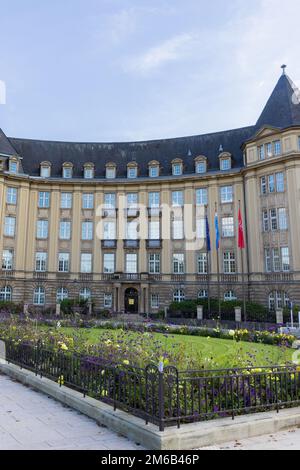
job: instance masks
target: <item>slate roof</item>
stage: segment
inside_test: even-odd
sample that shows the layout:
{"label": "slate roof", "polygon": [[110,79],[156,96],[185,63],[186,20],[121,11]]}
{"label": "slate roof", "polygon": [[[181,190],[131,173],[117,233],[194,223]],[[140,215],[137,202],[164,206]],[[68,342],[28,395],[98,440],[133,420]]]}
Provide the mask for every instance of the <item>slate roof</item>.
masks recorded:
{"label": "slate roof", "polygon": [[219,169],[219,162],[218,158],[220,146],[227,152],[231,153],[233,158],[233,167],[238,168],[243,167],[243,156],[241,148],[243,144],[254,136],[258,129],[266,125],[281,128],[300,125],[300,117],[299,92],[288,76],[284,74],[280,78],[256,125],[233,130],[189,137],[128,143],[83,143],[61,142],[10,138],[8,139],[0,129],[0,153],[4,153],[9,155],[18,154],[24,158],[22,164],[24,173],[39,177],[41,161],[49,161],[52,165],[51,177],[62,177],[62,163],[71,161],[74,165],[73,177],[82,178],[84,163],[91,162],[95,164],[95,178],[105,178],[105,164],[109,162],[115,162],[117,166],[117,177],[122,178],[127,176],[127,163],[134,161],[139,164],[139,176],[148,176],[148,163],[153,160],[158,160],[162,168],[161,175],[171,175],[171,163],[173,159],[180,158],[184,160],[184,174],[194,174],[194,159],[200,155],[205,155],[208,160],[208,171]]}

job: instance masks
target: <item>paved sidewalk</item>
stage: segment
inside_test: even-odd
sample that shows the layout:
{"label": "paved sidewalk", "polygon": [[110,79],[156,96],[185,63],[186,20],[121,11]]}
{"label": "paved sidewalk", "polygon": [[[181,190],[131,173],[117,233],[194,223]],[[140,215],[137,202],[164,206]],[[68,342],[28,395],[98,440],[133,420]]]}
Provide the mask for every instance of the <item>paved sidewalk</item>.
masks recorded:
{"label": "paved sidewalk", "polygon": [[12,380],[4,375],[0,375],[0,450],[73,450],[138,450],[143,448],[103,427],[98,426],[94,421],[46,396]]}
{"label": "paved sidewalk", "polygon": [[294,429],[272,435],[261,436],[238,441],[220,445],[221,446],[214,446],[208,447],[201,450],[296,450],[300,450],[300,429]]}

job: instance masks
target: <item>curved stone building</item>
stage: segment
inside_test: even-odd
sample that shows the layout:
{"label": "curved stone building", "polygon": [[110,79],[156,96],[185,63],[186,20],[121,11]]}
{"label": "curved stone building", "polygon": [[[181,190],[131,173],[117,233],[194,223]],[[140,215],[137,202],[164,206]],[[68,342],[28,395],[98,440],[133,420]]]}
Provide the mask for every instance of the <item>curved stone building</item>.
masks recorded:
{"label": "curved stone building", "polygon": [[[244,285],[247,298],[269,305],[270,309],[283,306],[290,300],[300,304],[300,117],[299,92],[284,71],[256,124],[246,128],[182,138],[130,143],[71,143],[9,138],[0,129],[0,251],[2,258],[0,277],[0,300],[11,300],[48,308],[64,298],[92,298],[97,310],[109,308],[115,311],[154,312],[162,309],[172,301],[201,297],[221,295],[225,299],[241,298]],[[245,273],[243,284],[241,252],[237,242],[239,205],[243,216],[246,245],[243,262]],[[220,248],[218,254],[215,248],[214,217],[217,208],[220,230]],[[212,251],[207,253],[205,220],[206,214],[210,225]],[[219,277],[217,273],[217,253],[219,257]],[[195,236],[186,235],[190,230]]]}

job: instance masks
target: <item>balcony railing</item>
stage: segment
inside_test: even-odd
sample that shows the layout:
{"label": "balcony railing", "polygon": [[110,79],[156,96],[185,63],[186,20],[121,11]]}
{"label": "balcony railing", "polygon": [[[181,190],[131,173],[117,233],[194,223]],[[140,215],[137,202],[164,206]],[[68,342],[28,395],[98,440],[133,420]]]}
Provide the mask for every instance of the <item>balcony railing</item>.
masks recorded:
{"label": "balcony railing", "polygon": [[171,276],[171,280],[173,281],[180,282],[184,282],[186,278],[186,274],[172,274]]}
{"label": "balcony railing", "polygon": [[117,248],[117,240],[102,240],[102,248],[107,249],[113,249]]}
{"label": "balcony railing", "polygon": [[233,274],[227,273],[229,274],[222,274],[221,277],[221,282],[229,284],[233,283],[237,283],[239,280],[239,278],[237,274]]}
{"label": "balcony railing", "polygon": [[82,281],[92,281],[93,279],[93,273],[80,273],[79,275],[79,279]]}
{"label": "balcony railing", "polygon": [[15,270],[8,270],[2,269],[1,272],[1,276],[7,278],[13,278],[15,275]]}
{"label": "balcony railing", "polygon": [[48,273],[46,272],[34,272],[34,277],[37,279],[47,279],[48,277]]}
{"label": "balcony railing", "polygon": [[162,246],[162,240],[152,239],[148,239],[146,242],[147,248],[151,249],[160,249]]}
{"label": "balcony railing", "polygon": [[124,248],[134,249],[138,249],[140,245],[140,240],[135,240],[128,239],[124,240]]}
{"label": "balcony railing", "polygon": [[265,275],[265,281],[270,282],[288,282],[293,280],[293,274],[288,272],[284,272],[286,273],[270,273]]}

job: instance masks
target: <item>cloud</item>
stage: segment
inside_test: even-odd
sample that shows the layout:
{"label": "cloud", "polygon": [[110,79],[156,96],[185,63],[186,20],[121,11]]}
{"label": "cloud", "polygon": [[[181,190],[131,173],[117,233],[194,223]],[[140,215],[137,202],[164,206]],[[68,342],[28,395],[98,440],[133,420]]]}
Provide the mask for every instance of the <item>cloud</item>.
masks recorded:
{"label": "cloud", "polygon": [[173,37],[156,46],[149,49],[142,54],[134,57],[127,58],[124,64],[125,70],[142,74],[146,74],[149,72],[156,70],[172,61],[177,61],[191,55],[192,50],[199,40],[196,34],[185,33]]}

